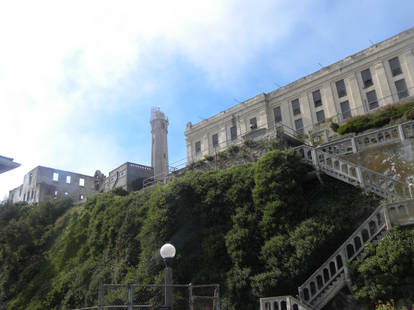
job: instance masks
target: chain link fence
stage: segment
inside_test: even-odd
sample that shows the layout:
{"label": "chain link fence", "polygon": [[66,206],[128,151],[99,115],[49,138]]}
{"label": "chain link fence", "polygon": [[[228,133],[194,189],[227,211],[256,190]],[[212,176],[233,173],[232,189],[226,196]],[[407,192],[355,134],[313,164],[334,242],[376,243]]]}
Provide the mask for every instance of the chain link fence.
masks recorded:
{"label": "chain link fence", "polygon": [[[162,285],[121,284],[105,284],[101,283],[99,287],[98,298],[98,305],[94,306],[74,309],[72,310],[87,310],[91,309],[104,310],[108,309],[113,310],[144,310],[148,309],[152,310],[159,309],[184,310],[220,310],[220,306],[219,285],[215,284],[203,285],[194,285],[190,284],[182,285],[178,284]],[[168,304],[171,308],[166,307]]]}

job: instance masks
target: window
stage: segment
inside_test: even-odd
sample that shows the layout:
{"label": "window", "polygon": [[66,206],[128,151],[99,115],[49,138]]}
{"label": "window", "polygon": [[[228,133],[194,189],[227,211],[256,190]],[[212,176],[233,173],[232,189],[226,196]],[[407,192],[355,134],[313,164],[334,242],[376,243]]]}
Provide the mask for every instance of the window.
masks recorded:
{"label": "window", "polygon": [[318,123],[323,123],[325,121],[325,117],[324,112],[323,110],[316,112],[316,115]]}
{"label": "window", "polygon": [[250,119],[250,128],[251,130],[256,129],[257,129],[257,120],[255,116],[254,118]]}
{"label": "window", "polygon": [[26,193],[24,193],[23,201],[26,201]]}
{"label": "window", "polygon": [[69,184],[71,183],[71,176],[66,176],[66,183]]}
{"label": "window", "polygon": [[402,71],[400,63],[398,57],[396,57],[389,60],[390,69],[391,69],[392,76],[396,76],[402,73]]}
{"label": "window", "polygon": [[346,96],[347,96],[346,88],[345,85],[344,80],[340,80],[335,83],[336,85],[337,93],[339,98]]}
{"label": "window", "polygon": [[401,99],[402,99],[409,96],[405,80],[404,79],[400,79],[402,80],[395,81],[395,85],[397,90],[398,98]]}
{"label": "window", "polygon": [[217,147],[218,145],[218,134],[214,134],[212,137],[212,141],[213,147]]}
{"label": "window", "polygon": [[367,92],[366,95],[368,103],[368,106],[370,110],[372,110],[378,108],[379,105],[378,104],[377,98],[375,90],[369,92]]}
{"label": "window", "polygon": [[195,144],[195,151],[196,153],[200,153],[201,151],[201,142],[199,141],[198,140]]}
{"label": "window", "polygon": [[291,102],[292,105],[293,115],[297,115],[301,113],[300,108],[300,106],[299,99],[296,99]]}
{"label": "window", "polygon": [[32,173],[30,173],[29,178],[29,185],[33,184],[32,183],[32,175],[33,177]]}
{"label": "window", "polygon": [[235,140],[237,137],[237,128],[236,126],[232,126],[230,129],[231,140]]}
{"label": "window", "polygon": [[275,121],[275,123],[283,121],[282,120],[281,109],[280,105],[279,107],[277,107],[273,109]]}
{"label": "window", "polygon": [[53,181],[56,181],[56,183],[59,179],[59,174],[57,172],[53,172]]}
{"label": "window", "polygon": [[303,123],[301,118],[296,120],[295,121],[295,125],[296,131],[303,132]]}
{"label": "window", "polygon": [[54,197],[57,197],[58,193],[58,191],[55,191],[54,193]]}
{"label": "window", "polygon": [[84,195],[82,194],[80,194],[80,200],[83,200],[84,199]]}
{"label": "window", "polygon": [[64,195],[67,196],[68,194],[68,192],[65,192]]}
{"label": "window", "polygon": [[341,113],[342,111],[342,116],[343,120],[347,119],[352,116],[351,113],[349,103],[348,101],[345,101],[340,103]]}
{"label": "window", "polygon": [[83,187],[85,183],[85,179],[84,178],[80,178],[79,181],[79,186],[82,186]]}
{"label": "window", "polygon": [[361,76],[363,81],[364,87],[365,88],[367,88],[373,85],[372,77],[371,74],[370,69],[366,69],[366,70],[361,71]]}
{"label": "window", "polygon": [[322,106],[322,102],[320,90],[317,90],[312,93],[314,104],[315,108],[316,107]]}
{"label": "window", "polygon": [[35,192],[33,188],[31,194],[31,199],[34,199]]}

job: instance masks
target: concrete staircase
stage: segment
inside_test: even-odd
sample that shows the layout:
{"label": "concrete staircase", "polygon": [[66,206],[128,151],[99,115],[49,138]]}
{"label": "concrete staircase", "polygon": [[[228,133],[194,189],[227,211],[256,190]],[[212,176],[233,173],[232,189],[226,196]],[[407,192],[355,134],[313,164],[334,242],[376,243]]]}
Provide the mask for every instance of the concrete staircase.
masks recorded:
{"label": "concrete staircase", "polygon": [[371,191],[380,196],[397,202],[380,205],[325,262],[298,288],[299,300],[290,296],[269,297],[260,299],[260,310],[288,310],[309,309],[320,310],[346,285],[351,286],[348,274],[347,264],[364,257],[364,247],[371,242],[377,243],[387,231],[392,229],[392,225],[414,225],[414,204],[412,184],[407,184],[393,179],[376,172],[337,157],[336,154],[344,154],[361,150],[361,142],[364,148],[387,142],[393,139],[402,139],[408,137],[414,137],[414,121],[404,124],[387,128],[366,135],[350,138],[355,140],[345,140],[318,147],[304,145],[294,148],[294,152],[304,160],[312,164],[317,171],[322,171],[330,176],[355,186],[359,186],[365,190]]}
{"label": "concrete staircase", "polygon": [[409,198],[413,198],[413,189],[409,184],[398,181],[384,175],[345,160],[336,156],[336,155],[326,152],[321,149],[306,145],[304,145],[294,148],[294,152],[304,160],[312,164],[317,171],[322,171],[330,176],[355,186],[359,186],[367,191],[371,191],[383,198],[400,199]]}
{"label": "concrete staircase", "polygon": [[287,310],[308,309],[320,310],[346,285],[350,285],[347,264],[364,257],[364,248],[370,242],[378,242],[388,230],[392,229],[392,225],[414,225],[414,199],[407,200],[379,206],[327,260],[298,288],[299,296],[299,300],[289,296],[269,297],[260,299],[260,310],[279,310],[283,309]]}

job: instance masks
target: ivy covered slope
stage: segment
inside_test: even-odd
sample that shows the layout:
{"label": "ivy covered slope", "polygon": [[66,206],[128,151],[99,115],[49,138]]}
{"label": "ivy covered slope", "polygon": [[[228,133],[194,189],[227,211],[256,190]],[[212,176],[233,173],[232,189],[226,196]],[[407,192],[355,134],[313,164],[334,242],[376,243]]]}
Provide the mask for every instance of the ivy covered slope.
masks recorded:
{"label": "ivy covered slope", "polygon": [[168,240],[177,247],[177,256],[174,260],[174,282],[179,283],[220,283],[223,309],[258,309],[258,297],[297,294],[297,288],[341,243],[378,204],[373,198],[362,194],[360,190],[329,178],[324,178],[324,185],[308,176],[311,169],[289,152],[272,151],[256,163],[236,166],[228,169],[205,172],[191,172],[165,186],[159,186],[129,194],[118,190],[93,196],[84,205],[72,207],[69,200],[54,201],[35,206],[4,205],[0,209],[0,309],[68,309],[97,303],[97,290],[99,281],[118,283],[162,283],[162,266],[158,257],[159,247]]}

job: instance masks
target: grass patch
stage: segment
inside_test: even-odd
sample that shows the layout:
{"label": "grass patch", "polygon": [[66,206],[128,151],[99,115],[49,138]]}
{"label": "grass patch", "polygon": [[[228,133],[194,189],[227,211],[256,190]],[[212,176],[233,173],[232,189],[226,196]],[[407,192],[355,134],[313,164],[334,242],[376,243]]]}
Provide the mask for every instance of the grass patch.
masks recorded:
{"label": "grass patch", "polygon": [[353,117],[346,121],[346,123],[337,129],[337,133],[341,134],[341,135],[349,133],[355,133],[357,134],[369,129],[374,128],[380,128],[398,121],[406,121],[414,119],[414,102],[409,103],[401,104],[394,104],[385,106],[372,113],[364,115],[358,116]]}

